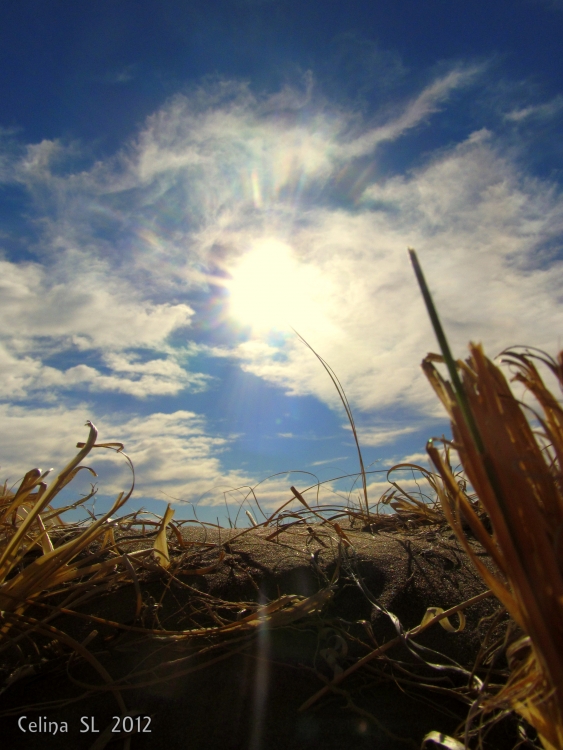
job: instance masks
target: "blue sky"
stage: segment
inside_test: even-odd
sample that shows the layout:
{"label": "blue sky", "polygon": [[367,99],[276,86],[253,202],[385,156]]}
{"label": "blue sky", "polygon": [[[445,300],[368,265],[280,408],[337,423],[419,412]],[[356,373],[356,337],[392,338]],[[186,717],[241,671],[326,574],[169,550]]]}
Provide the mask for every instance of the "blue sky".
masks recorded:
{"label": "blue sky", "polygon": [[[357,494],[352,481],[326,481],[358,470],[354,444],[334,387],[318,361],[292,332],[292,325],[337,372],[353,408],[366,463],[378,471],[407,459],[422,460],[427,438],[448,431],[444,415],[420,370],[420,360],[437,348],[407,256],[407,245],[416,247],[455,353],[463,357],[469,340],[482,341],[490,357],[513,344],[533,344],[554,354],[561,346],[563,65],[561,61],[563,3],[553,0],[497,0],[493,3],[400,0],[183,2],[179,0],[79,3],[20,0],[0,5],[0,478],[14,482],[32,467],[61,469],[85,435],[87,418],[97,424],[101,441],[121,441],[135,464],[138,485],[131,506],[159,512],[172,500],[178,516],[225,520],[252,486],[266,513],[289,498],[289,484],[303,488],[323,480],[322,502]],[[100,452],[92,462],[99,474],[99,508],[128,484],[125,463]],[[374,502],[385,487],[385,473],[370,476],[370,497]],[[87,488],[77,480],[69,500]]]}

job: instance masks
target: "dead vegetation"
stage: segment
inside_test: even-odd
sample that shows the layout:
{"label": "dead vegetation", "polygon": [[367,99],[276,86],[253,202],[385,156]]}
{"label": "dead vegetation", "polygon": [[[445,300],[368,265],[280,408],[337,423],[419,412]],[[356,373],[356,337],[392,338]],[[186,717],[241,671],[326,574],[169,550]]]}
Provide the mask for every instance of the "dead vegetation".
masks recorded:
{"label": "dead vegetation", "polygon": [[[331,677],[318,671],[323,687],[300,707],[305,712],[328,694],[345,695],[349,707],[369,721],[380,722],[354,702],[353,689],[344,690],[344,682],[361,673],[436,696],[451,696],[466,706],[467,717],[453,737],[433,732],[424,739],[423,746],[449,748],[480,747],[493,726],[508,717],[519,717],[520,746],[533,747],[538,740],[546,750],[563,748],[563,502],[561,472],[563,453],[563,410],[544,383],[534,362],[542,361],[563,385],[563,352],[556,361],[530,350],[504,352],[504,360],[541,406],[541,413],[528,410],[538,427],[533,429],[522,404],[517,401],[501,371],[472,344],[468,361],[453,362],[419,268],[417,272],[442,349],[442,355],[427,355],[423,369],[451,418],[453,441],[430,440],[427,449],[436,471],[403,463],[389,471],[389,490],[372,505],[368,500],[366,476],[350,406],[336,376],[319,356],[338,391],[348,415],[358,449],[362,495],[357,506],[324,506],[308,501],[306,492],[291,486],[287,503],[259,524],[250,513],[251,527],[231,530],[221,538],[221,530],[207,525],[213,538],[190,541],[183,529],[189,522],[175,522],[170,506],[162,519],[121,512],[134,489],[119,496],[109,512],[85,525],[64,523],[64,514],[91,496],[65,508],[55,508],[55,497],[81,471],[91,471],[82,463],[93,449],[124,450],[119,443],[97,443],[97,429],[90,423],[87,443],[78,443],[79,453],[49,486],[38,469],[29,470],[16,491],[0,487],[0,663],[5,673],[2,693],[49,661],[89,663],[98,682],[75,679],[83,697],[98,690],[112,693],[122,716],[132,715],[125,693],[199,671],[248,649],[263,628],[288,628],[313,617],[320,622],[344,575],[391,625],[396,634],[379,644],[361,621],[365,637],[327,621],[333,639],[322,655]],[[385,532],[418,533],[421,528],[445,528],[448,523],[488,589],[446,610],[429,601],[422,621],[409,629],[369,591],[355,563],[355,539],[359,528],[365,536]],[[229,546],[244,536],[259,533],[270,545],[297,531],[338,552],[332,575],[311,595],[284,594],[267,600],[232,601],[190,588],[189,581],[224,566]],[[491,596],[501,602],[474,665],[460,665],[421,646],[416,639],[437,625],[451,633],[464,631],[466,609]],[[147,659],[123,677],[114,678],[99,656],[107,633],[129,634],[152,643],[160,657]],[[190,593],[182,617],[165,621],[159,614],[160,604],[145,597],[146,585],[156,578],[166,588],[176,584]],[[106,593],[133,590],[133,621],[124,623],[95,614],[96,604]],[[430,499],[402,488],[391,472],[406,469],[419,471],[426,483]],[[463,471],[455,471],[450,461],[453,448],[459,456]],[[448,382],[435,367],[445,361],[451,378]],[[182,658],[166,650],[180,644],[186,649]],[[392,658],[396,646],[402,646],[410,657]],[[485,564],[475,544],[484,549],[494,565]],[[510,615],[498,635],[504,610]],[[45,700],[41,708],[57,706]]]}

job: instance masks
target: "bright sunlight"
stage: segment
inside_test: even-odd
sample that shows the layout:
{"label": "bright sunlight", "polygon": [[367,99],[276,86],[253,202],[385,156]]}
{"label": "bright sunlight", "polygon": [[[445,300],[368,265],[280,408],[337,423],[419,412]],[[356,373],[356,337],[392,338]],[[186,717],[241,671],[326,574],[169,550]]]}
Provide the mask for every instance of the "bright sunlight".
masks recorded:
{"label": "bright sunlight", "polygon": [[254,243],[249,252],[245,254],[231,272],[232,278],[228,285],[230,293],[230,311],[232,316],[243,325],[249,325],[255,332],[273,329],[285,330],[292,326],[297,327],[310,324],[319,317],[319,311],[315,303],[314,298],[319,290],[320,273],[311,266],[300,263],[292,250],[287,244],[275,239],[264,239]]}

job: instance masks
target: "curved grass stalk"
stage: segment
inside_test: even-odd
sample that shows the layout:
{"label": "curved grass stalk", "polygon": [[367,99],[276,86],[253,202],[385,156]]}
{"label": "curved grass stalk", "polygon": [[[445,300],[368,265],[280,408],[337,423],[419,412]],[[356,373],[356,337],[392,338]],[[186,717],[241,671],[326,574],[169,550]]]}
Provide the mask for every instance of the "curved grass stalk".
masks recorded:
{"label": "curved grass stalk", "polygon": [[310,350],[318,359],[328,374],[334,384],[344,408],[350,424],[357,450],[361,476],[362,480],[362,487],[364,499],[366,516],[366,522],[369,526],[370,520],[370,513],[368,497],[366,474],[361,450],[352,411],[344,390],[338,378],[330,366],[296,330],[292,329],[298,337]]}

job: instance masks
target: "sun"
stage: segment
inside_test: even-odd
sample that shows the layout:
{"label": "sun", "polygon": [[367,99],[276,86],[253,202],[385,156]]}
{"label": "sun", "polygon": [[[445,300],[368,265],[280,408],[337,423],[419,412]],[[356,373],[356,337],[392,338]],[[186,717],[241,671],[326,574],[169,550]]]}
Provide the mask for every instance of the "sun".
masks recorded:
{"label": "sun", "polygon": [[291,247],[285,243],[276,239],[263,239],[254,243],[248,251],[231,271],[232,278],[227,284],[230,295],[230,315],[241,324],[250,327],[255,331],[286,330],[291,326],[297,327],[310,321],[315,314],[312,291],[315,285],[315,269],[300,262]]}

